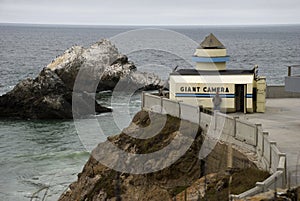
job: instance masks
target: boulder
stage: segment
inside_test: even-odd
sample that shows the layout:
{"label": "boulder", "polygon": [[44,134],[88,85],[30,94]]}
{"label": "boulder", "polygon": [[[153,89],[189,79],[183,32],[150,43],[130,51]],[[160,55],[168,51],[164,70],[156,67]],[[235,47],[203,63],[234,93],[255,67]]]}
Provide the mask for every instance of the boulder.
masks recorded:
{"label": "boulder", "polygon": [[[95,113],[110,112],[111,109],[100,106],[94,99],[94,93],[106,90],[113,90],[118,83],[124,80],[128,83],[137,85],[139,89],[157,89],[162,85],[162,81],[156,76],[152,74],[138,72],[133,62],[128,61],[127,56],[120,54],[115,46],[108,40],[104,39],[94,44],[88,48],[77,46],[72,47],[56,58],[42,70],[36,78],[29,78],[22,81],[15,86],[13,90],[4,95],[0,96],[0,117],[26,118],[35,119],[70,119],[75,115],[80,116]],[[76,96],[76,102],[85,109],[72,108],[72,97]]]}

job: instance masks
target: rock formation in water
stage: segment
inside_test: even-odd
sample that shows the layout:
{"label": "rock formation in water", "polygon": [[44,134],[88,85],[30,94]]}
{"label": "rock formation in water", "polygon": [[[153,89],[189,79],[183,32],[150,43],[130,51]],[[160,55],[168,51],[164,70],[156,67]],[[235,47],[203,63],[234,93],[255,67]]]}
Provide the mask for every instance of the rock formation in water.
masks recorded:
{"label": "rock formation in water", "polygon": [[[71,118],[75,115],[86,115],[94,112],[99,113],[112,111],[111,109],[100,106],[95,100],[91,101],[95,92],[106,90],[113,90],[118,82],[122,82],[129,86],[134,86],[135,89],[157,89],[162,85],[162,81],[154,74],[138,72],[133,63],[129,61],[125,55],[120,54],[115,46],[109,40],[102,40],[87,48],[75,46],[67,50],[44,68],[35,79],[29,78],[22,81],[15,86],[13,90],[0,97],[0,117],[28,118],[39,119],[67,119]],[[73,115],[72,114],[72,95],[76,95],[76,100],[79,105],[85,109],[73,109]]]}
{"label": "rock formation in water", "polygon": [[[130,153],[144,154],[153,153],[164,148],[172,142],[177,137],[181,135],[186,137],[193,142],[186,152],[177,160],[171,165],[161,170],[149,173],[141,174],[122,173],[109,168],[102,164],[99,160],[103,154],[107,155],[111,161],[123,160],[122,156],[115,151],[106,148],[105,142],[98,145],[93,151],[83,170],[78,176],[78,180],[70,185],[67,191],[62,194],[59,201],[111,201],[115,200],[132,201],[141,201],[139,200],[151,201],[174,200],[177,194],[177,198],[184,196],[184,193],[178,194],[198,180],[204,173],[223,172],[219,174],[215,174],[218,178],[214,177],[214,181],[211,185],[210,195],[219,190],[223,189],[222,196],[217,199],[224,200],[228,199],[228,187],[227,183],[229,176],[224,176],[224,172],[227,168],[227,148],[226,144],[218,143],[214,150],[209,155],[205,161],[198,158],[199,153],[203,140],[199,126],[187,121],[181,121],[174,117],[150,113],[141,110],[134,118],[130,126],[123,131],[120,135],[109,137],[107,140],[120,149]],[[233,151],[234,163],[234,167],[238,168],[243,166],[256,168],[253,162],[249,161],[245,156],[236,150]],[[131,158],[127,158],[123,163],[130,164],[132,168],[145,168],[154,167],[158,164],[150,160],[140,164]],[[238,177],[234,178],[233,180],[240,191],[246,190],[254,187],[257,177],[253,176],[252,183],[243,185]],[[174,156],[174,150],[173,152],[164,154],[162,158],[155,160],[159,163],[164,163]],[[166,122],[163,127],[154,137],[144,138],[160,126],[160,122]],[[261,171],[251,169],[251,171],[241,171],[244,176],[243,179],[252,173],[258,174]],[[204,192],[196,192],[196,197],[201,196]],[[220,186],[214,192],[214,186]],[[141,138],[135,138],[131,136],[138,136]],[[198,190],[204,189],[199,187]]]}

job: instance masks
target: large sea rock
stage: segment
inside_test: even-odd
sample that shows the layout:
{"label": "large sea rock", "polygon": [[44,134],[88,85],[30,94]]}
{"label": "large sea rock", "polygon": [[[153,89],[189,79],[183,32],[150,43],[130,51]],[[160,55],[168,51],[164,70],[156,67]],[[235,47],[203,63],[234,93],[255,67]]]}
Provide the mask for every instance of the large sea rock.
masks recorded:
{"label": "large sea rock", "polygon": [[[88,48],[77,46],[72,47],[56,58],[42,70],[36,78],[29,78],[22,81],[15,86],[13,90],[4,95],[0,96],[0,117],[26,118],[41,119],[68,119],[73,117],[74,113],[81,113],[79,115],[87,115],[91,113],[111,112],[111,109],[100,106],[94,99],[91,105],[90,101],[94,96],[95,92],[106,90],[113,90],[118,82],[132,86],[137,89],[156,89],[163,85],[162,81],[156,75],[149,73],[139,72],[134,64],[126,56],[119,53],[117,48],[108,40],[104,39],[94,44]],[[73,109],[72,114],[72,96],[73,98],[76,92],[76,101],[86,109],[78,111]],[[76,90],[73,89],[75,84]]]}

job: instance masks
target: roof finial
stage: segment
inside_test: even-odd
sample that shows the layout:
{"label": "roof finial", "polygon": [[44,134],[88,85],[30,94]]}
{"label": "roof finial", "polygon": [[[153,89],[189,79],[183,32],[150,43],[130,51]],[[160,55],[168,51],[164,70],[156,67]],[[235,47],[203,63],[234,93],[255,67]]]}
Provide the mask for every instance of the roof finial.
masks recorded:
{"label": "roof finial", "polygon": [[200,47],[204,49],[225,49],[225,46],[211,33],[201,42]]}

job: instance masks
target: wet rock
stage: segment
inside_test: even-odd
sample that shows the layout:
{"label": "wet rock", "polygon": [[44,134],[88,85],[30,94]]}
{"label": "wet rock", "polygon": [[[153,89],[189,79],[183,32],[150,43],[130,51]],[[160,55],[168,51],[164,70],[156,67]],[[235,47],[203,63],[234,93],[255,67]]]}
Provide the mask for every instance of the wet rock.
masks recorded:
{"label": "wet rock", "polygon": [[[54,72],[50,70],[45,68],[41,72],[37,78],[33,79],[29,78],[20,82],[20,83],[15,86],[13,90],[4,95],[0,97],[0,117],[10,117],[30,119],[68,119],[72,118],[72,91]],[[95,111],[98,113],[112,111],[108,108],[102,107],[98,104],[95,103]],[[84,102],[86,102],[85,98],[80,99]]]}
{"label": "wet rock", "polygon": [[[101,40],[88,48],[84,48],[79,46],[75,46],[67,50],[60,56],[55,59],[43,69],[35,79],[28,78],[22,81],[15,86],[13,90],[0,97],[0,117],[6,117],[38,119],[70,119],[74,115],[79,116],[105,112],[110,112],[111,109],[103,107],[96,102],[93,95],[97,92],[105,90],[113,90],[119,81],[126,80],[128,85],[136,84],[141,89],[154,89],[159,88],[161,82],[159,78],[152,74],[138,72],[134,64],[128,60],[127,56],[120,54],[115,46],[109,40]],[[76,103],[77,107],[72,107],[73,97],[76,97]]]}

